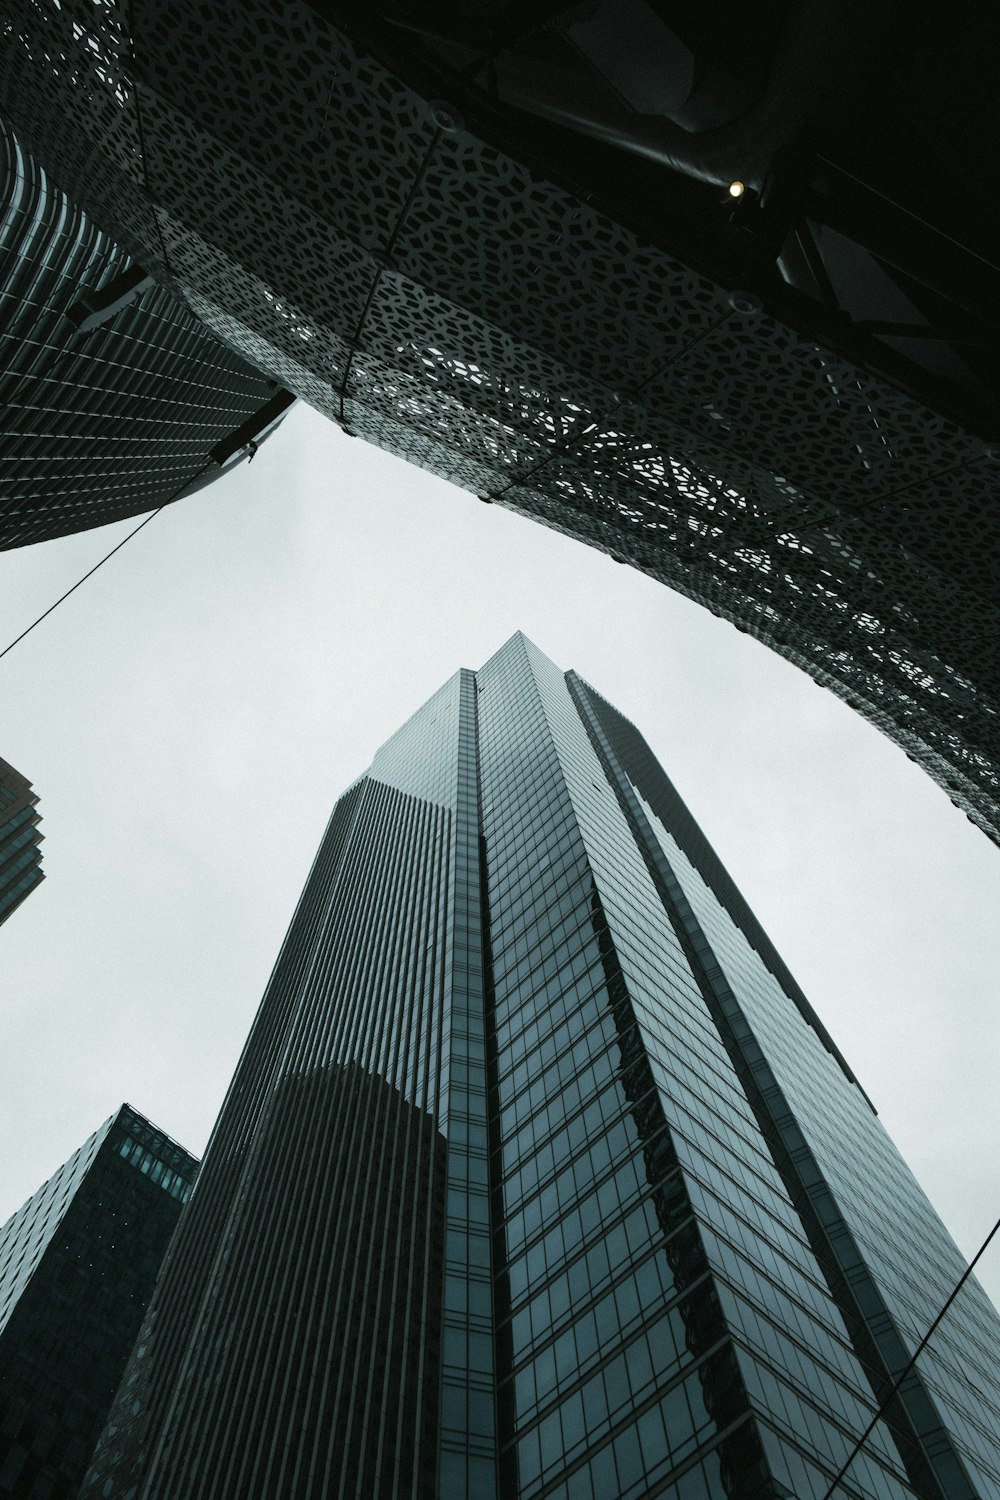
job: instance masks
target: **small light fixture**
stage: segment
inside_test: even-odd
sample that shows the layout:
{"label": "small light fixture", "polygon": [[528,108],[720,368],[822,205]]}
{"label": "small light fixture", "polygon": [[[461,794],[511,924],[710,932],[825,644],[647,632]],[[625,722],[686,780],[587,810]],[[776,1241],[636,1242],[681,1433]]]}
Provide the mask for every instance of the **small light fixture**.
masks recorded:
{"label": "small light fixture", "polygon": [[726,299],[730,308],[736,313],[745,317],[751,317],[759,315],[763,310],[764,305],[759,296],[752,292],[744,290],[734,289],[728,293]]}
{"label": "small light fixture", "polygon": [[435,127],[444,134],[453,134],[463,129],[463,122],[461,116],[447,101],[435,100],[430,102],[430,108],[432,121]]}
{"label": "small light fixture", "polygon": [[728,191],[730,197],[737,199],[743,196],[745,189],[745,183],[737,178],[729,184]]}

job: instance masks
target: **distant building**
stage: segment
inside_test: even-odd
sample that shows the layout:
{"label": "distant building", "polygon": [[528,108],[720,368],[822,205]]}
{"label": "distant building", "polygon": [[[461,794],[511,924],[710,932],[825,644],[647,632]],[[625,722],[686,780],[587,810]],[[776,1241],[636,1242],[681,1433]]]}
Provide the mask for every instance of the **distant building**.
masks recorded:
{"label": "distant building", "polygon": [[39,829],[40,815],[36,810],[39,799],[28,780],[4,760],[0,758],[0,925],[44,878],[40,845],[43,835]]}
{"label": "distant building", "polygon": [[636,729],[591,688],[517,635],[478,671],[460,670],[387,743],[335,807],[212,1139],[195,1196],[174,1238],[134,1355],[80,1493],[90,1500],[808,1500],[822,1500],[849,1459],[836,1500],[1000,1500],[1000,1318],[971,1278],[894,1400],[890,1389],[966,1266],[838,1050]]}
{"label": "distant building", "polygon": [[[250,440],[261,441],[293,399],[213,335],[176,296],[162,288],[50,178],[9,127],[0,122],[0,549],[16,547],[100,525],[149,510],[201,487],[247,455]],[[226,443],[236,432],[243,441]]]}
{"label": "distant building", "polygon": [[0,1496],[29,1500],[69,1500],[75,1496],[135,1339],[172,1231],[193,1183],[197,1161],[126,1104],[120,1107],[0,1230]]}

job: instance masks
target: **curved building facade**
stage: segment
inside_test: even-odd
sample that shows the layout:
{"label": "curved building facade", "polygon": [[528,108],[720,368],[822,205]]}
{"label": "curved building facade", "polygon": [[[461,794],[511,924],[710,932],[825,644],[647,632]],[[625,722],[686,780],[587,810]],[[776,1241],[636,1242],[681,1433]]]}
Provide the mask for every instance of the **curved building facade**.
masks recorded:
{"label": "curved building facade", "polygon": [[986,50],[947,16],[882,20],[869,36],[864,6],[843,7],[843,36],[826,34],[822,6],[769,4],[749,27],[737,6],[715,4],[722,58],[668,0],[609,0],[587,9],[449,4],[357,5],[341,0],[205,8],[193,0],[104,4],[7,0],[1,97],[38,159],[165,286],[245,359],[361,437],[650,574],[735,623],[832,689],[896,741],[990,837],[1000,838],[1000,533],[994,245],[971,238],[978,191],[947,164],[962,134],[964,90]]}
{"label": "curved building facade", "polygon": [[210,454],[218,443],[275,399],[276,386],[217,339],[173,293],[159,286],[57,186],[0,119],[0,549],[21,546],[139,514],[188,493],[223,472]]}

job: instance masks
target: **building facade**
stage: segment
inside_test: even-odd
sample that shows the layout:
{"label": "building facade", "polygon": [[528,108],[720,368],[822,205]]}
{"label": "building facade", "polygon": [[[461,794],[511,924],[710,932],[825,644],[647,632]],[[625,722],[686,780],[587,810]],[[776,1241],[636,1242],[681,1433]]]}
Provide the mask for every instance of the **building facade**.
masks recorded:
{"label": "building facade", "polygon": [[193,1180],[197,1161],[126,1104],[120,1107],[0,1230],[0,1495],[18,1500],[74,1500],[133,1344],[165,1250]]}
{"label": "building facade", "polygon": [[14,910],[44,879],[41,850],[40,814],[36,810],[39,799],[32,789],[31,783],[12,766],[0,757],[0,925],[6,920]]}
{"label": "building facade", "polygon": [[460,670],[386,745],[334,808],[82,1494],[128,1500],[228,1500],[242,1495],[527,1500],[780,1500],[1000,1500],[1000,1319],[971,1280],[833,1493],[829,1488],[964,1268],[962,1258],[892,1145],[858,1083],[635,728],[594,691],[517,634],[479,672]]}
{"label": "building facade", "polygon": [[[248,438],[262,439],[284,411],[276,385],[217,339],[174,294],[156,285],[152,278],[55,183],[0,117],[0,549],[26,545],[138,514],[197,490],[245,455]],[[249,422],[248,437],[220,460],[212,451]]]}
{"label": "building facade", "polygon": [[[467,0],[296,0],[207,7],[198,0],[3,0],[0,104],[54,182],[242,358],[358,436],[646,572],[750,633],[842,697],[903,747],[983,830],[1000,840],[1000,576],[997,238],[967,148],[989,157],[988,60],[999,45],[989,7],[959,27],[950,12],[789,5],[600,0],[584,15],[568,5],[479,5]],[[730,174],[747,188],[737,203],[726,194]]]}

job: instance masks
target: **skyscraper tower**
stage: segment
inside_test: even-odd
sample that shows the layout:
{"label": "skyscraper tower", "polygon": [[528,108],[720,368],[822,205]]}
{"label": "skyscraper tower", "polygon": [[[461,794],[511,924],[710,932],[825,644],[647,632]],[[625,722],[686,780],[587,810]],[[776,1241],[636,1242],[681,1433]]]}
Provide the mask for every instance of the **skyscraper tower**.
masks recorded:
{"label": "skyscraper tower", "polygon": [[293,399],[239,357],[193,316],[181,299],[162,288],[56,184],[4,120],[0,121],[0,550],[33,543],[129,517],[196,491],[246,455],[249,440],[262,441]]}
{"label": "skyscraper tower", "polygon": [[0,757],[0,925],[4,922],[11,914],[44,879],[40,846],[43,836],[39,827],[41,819],[36,809],[39,800],[28,779]]}
{"label": "skyscraper tower", "polygon": [[197,1162],[127,1104],[116,1111],[0,1229],[0,1495],[21,1500],[69,1500],[75,1496],[130,1353],[171,1233],[190,1190]]}
{"label": "skyscraper tower", "polygon": [[[461,670],[388,742],[335,807],[208,1150],[206,1161],[82,1494],[133,1500],[378,1496],[489,1500],[664,1496],[672,1500],[822,1500],[962,1271],[962,1258],[883,1131],[871,1104],[636,729],[573,673],[565,674],[518,633],[479,672]],[[1000,1318],[971,1281],[836,1488],[837,1500],[996,1500],[1000,1495]]]}

